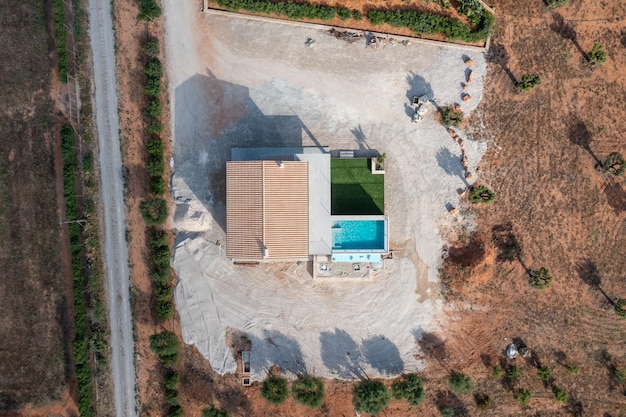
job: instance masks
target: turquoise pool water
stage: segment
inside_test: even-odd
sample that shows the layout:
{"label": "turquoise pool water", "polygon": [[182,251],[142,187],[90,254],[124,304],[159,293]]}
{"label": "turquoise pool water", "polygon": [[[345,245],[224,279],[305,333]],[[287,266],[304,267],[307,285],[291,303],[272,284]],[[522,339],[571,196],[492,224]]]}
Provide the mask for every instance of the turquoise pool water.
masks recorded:
{"label": "turquoise pool water", "polygon": [[341,220],[333,223],[332,230],[333,246],[333,250],[385,250],[385,245],[384,237],[385,231],[384,220]]}

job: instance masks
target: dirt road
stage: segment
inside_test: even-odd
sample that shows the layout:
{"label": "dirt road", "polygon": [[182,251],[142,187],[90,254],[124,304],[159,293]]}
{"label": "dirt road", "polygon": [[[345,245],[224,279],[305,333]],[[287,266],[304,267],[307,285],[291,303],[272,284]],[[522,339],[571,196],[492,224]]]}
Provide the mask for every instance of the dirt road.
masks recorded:
{"label": "dirt road", "polygon": [[104,238],[105,257],[107,276],[107,292],[111,333],[112,363],[112,374],[114,382],[115,407],[117,416],[131,417],[136,415],[134,353],[131,306],[129,298],[130,278],[125,232],[125,210],[123,194],[124,190],[120,147],[117,90],[115,72],[115,61],[113,31],[110,2],[106,0],[89,0],[90,18],[90,33],[94,72],[96,121],[99,141],[103,217],[105,229]]}

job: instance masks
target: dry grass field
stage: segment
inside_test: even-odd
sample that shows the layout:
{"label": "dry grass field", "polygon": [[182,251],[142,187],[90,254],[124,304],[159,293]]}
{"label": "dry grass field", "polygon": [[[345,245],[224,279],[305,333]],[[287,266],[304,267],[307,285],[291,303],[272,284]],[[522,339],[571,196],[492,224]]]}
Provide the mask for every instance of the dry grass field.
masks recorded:
{"label": "dry grass field", "polygon": [[[47,30],[44,3],[10,0],[4,3],[0,19],[0,42],[3,46],[0,53],[0,153],[0,267],[3,275],[0,284],[0,416],[28,405],[32,409],[65,399],[71,373],[68,349],[72,318],[66,297],[69,288],[66,280],[67,266],[62,261],[61,249],[70,250],[61,244],[55,175],[53,132],[55,120],[51,80],[51,47]],[[54,410],[65,414],[66,408],[61,407]]]}

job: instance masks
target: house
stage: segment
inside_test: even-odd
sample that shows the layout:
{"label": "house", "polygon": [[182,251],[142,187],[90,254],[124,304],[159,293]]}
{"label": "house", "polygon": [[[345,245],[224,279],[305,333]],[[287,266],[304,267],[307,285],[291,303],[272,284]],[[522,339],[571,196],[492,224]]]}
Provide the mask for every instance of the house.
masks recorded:
{"label": "house", "polygon": [[369,160],[355,158],[333,159],[328,148],[310,147],[295,148],[232,148],[231,159],[226,165],[227,257],[235,261],[245,261],[308,260],[318,256],[325,256],[336,262],[380,262],[382,255],[388,253],[388,221],[383,211],[384,201],[383,176],[373,175],[368,165]]}

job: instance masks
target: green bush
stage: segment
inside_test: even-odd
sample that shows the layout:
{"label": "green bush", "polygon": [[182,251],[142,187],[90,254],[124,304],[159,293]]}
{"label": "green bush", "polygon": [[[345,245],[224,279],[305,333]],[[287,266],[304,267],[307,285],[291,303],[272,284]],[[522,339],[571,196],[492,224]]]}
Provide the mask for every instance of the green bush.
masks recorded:
{"label": "green bush", "polygon": [[495,198],[495,194],[483,185],[472,187],[470,193],[469,198],[472,203],[487,203],[492,202]]}
{"label": "green bush", "polygon": [[453,107],[446,107],[441,110],[441,114],[442,124],[445,126],[451,126],[458,127],[462,122],[464,118],[464,115],[462,111]]}
{"label": "green bush", "polygon": [[520,377],[524,373],[524,369],[520,367],[512,366],[508,369],[507,373],[507,377],[510,379],[515,379]]}
{"label": "green bush", "polygon": [[170,390],[174,390],[178,389],[180,381],[179,380],[179,376],[177,372],[172,371],[166,374],[164,382],[166,389]]}
{"label": "green bush", "polygon": [[155,119],[151,119],[149,125],[148,131],[152,134],[158,134],[162,133],[163,129],[163,126],[160,121]]}
{"label": "green bush", "polygon": [[163,158],[150,157],[147,162],[146,168],[149,176],[154,177],[159,177],[163,175],[165,171],[165,163]]}
{"label": "green bush", "polygon": [[161,79],[163,75],[163,69],[161,61],[157,58],[153,58],[146,63],[144,71],[146,75],[149,79]]}
{"label": "green bush", "polygon": [[580,373],[580,369],[576,366],[572,365],[568,366],[567,367],[567,371],[569,375],[573,375],[574,376],[579,374]]}
{"label": "green bush", "polygon": [[513,398],[517,401],[524,407],[526,407],[532,395],[530,391],[525,389],[519,389],[513,394]]}
{"label": "green bush", "polygon": [[162,115],[162,105],[159,99],[157,98],[153,98],[149,102],[145,112],[145,115],[149,117],[157,119],[161,117]]}
{"label": "green bush", "polygon": [[455,392],[461,394],[465,394],[473,392],[473,382],[471,377],[455,371],[452,371],[449,378],[449,385],[451,389]]}
{"label": "green bush", "polygon": [[339,8],[337,11],[337,16],[343,21],[350,19],[352,17],[352,13],[349,9],[345,8]]}
{"label": "green bush", "polygon": [[155,295],[156,299],[160,302],[165,301],[171,302],[173,298],[174,294],[173,289],[171,286],[167,285],[163,286],[157,286],[155,290]]}
{"label": "green bush", "polygon": [[167,357],[177,357],[180,344],[179,340],[175,333],[165,330],[164,330],[159,333],[150,336],[150,346],[151,350],[157,354],[160,358]]}
{"label": "green bush", "polygon": [[291,392],[292,390],[292,395],[297,402],[315,409],[319,408],[323,402],[325,393],[323,381],[319,378],[307,375],[300,375],[292,385]]}
{"label": "green bush", "polygon": [[[475,25],[479,24],[482,17],[485,12],[483,5],[477,0],[459,0],[460,4],[457,10],[468,18],[470,24]],[[444,2],[447,0],[443,0]]]}
{"label": "green bush", "polygon": [[622,154],[618,152],[613,152],[609,154],[603,163],[602,167],[604,172],[611,175],[615,177],[619,177],[623,175],[626,168],[624,158]]}
{"label": "green bush", "polygon": [[621,299],[621,298],[616,301],[614,308],[615,311],[619,318],[626,319],[626,299]]}
{"label": "green bush", "polygon": [[163,195],[165,192],[166,188],[166,184],[165,180],[161,177],[152,177],[151,176],[149,185],[150,191],[151,193],[157,195]]}
{"label": "green bush", "polygon": [[149,154],[155,158],[163,158],[164,154],[164,145],[161,139],[157,136],[153,136],[148,142],[146,146],[146,149]]}
{"label": "green bush", "polygon": [[570,1],[568,0],[545,0],[546,5],[550,8],[553,9],[561,7],[565,5]]}
{"label": "green bush", "polygon": [[532,287],[539,289],[544,289],[550,287],[552,278],[547,268],[542,267],[538,270],[534,270],[530,271],[530,278],[529,282]]}
{"label": "green bush", "polygon": [[392,386],[392,393],[394,398],[397,399],[405,398],[410,406],[418,406],[425,400],[425,393],[422,380],[418,375],[414,373],[404,374],[401,380],[394,382]]}
{"label": "green bush", "polygon": [[544,381],[548,381],[551,379],[552,373],[550,369],[550,368],[543,366],[538,368],[538,375],[540,379]]}
{"label": "green bush", "polygon": [[626,383],[626,369],[621,369],[623,370],[615,370],[614,374],[616,382],[619,384],[623,384]]}
{"label": "green bush", "polygon": [[55,47],[57,54],[57,67],[59,80],[63,83],[67,83],[67,79],[70,63],[67,41],[67,30],[65,24],[65,8],[63,0],[53,0],[53,16],[54,38]]}
{"label": "green bush", "polygon": [[596,43],[595,43],[592,48],[590,52],[588,52],[588,57],[589,61],[595,64],[602,64],[602,63],[606,62],[607,57],[607,53],[604,49],[603,45]]}
{"label": "green bush", "polygon": [[565,403],[568,401],[568,394],[562,389],[556,386],[555,385],[552,389],[552,390],[554,394],[555,398],[558,402]]}
{"label": "green bush", "polygon": [[454,417],[455,413],[453,409],[445,407],[444,408],[440,408],[439,411],[442,417]]}
{"label": "green bush", "polygon": [[181,405],[175,405],[171,407],[167,416],[170,417],[182,417],[184,416],[184,412],[180,406]]}
{"label": "green bush", "polygon": [[382,382],[373,380],[362,380],[353,388],[353,405],[357,411],[372,414],[377,414],[385,408],[390,403],[390,394],[387,388]]}
{"label": "green bush", "polygon": [[359,21],[362,20],[363,16],[361,12],[357,10],[354,10],[352,13],[354,19]]}
{"label": "green bush", "polygon": [[171,300],[157,300],[156,307],[156,313],[157,319],[161,321],[165,321],[169,319],[173,316],[174,312],[174,306]]}
{"label": "green bush", "polygon": [[160,17],[162,13],[162,8],[158,5],[156,0],[139,0],[139,9],[138,20],[142,20],[146,21],[153,20]]}
{"label": "green bush", "polygon": [[167,269],[156,271],[151,274],[151,279],[154,284],[158,286],[164,286],[168,285],[171,281],[171,277],[170,272],[168,267]]}
{"label": "green bush", "polygon": [[149,78],[144,89],[145,94],[150,97],[159,97],[161,93],[161,80],[159,79]]}
{"label": "green bush", "polygon": [[144,200],[140,203],[140,209],[143,219],[147,225],[152,226],[157,226],[162,225],[165,221],[167,217],[168,213],[167,206],[167,202],[163,198],[157,197],[151,197]]}
{"label": "green bush", "polygon": [[538,74],[534,73],[530,73],[522,75],[522,76],[518,85],[519,90],[524,91],[528,91],[532,89],[541,84],[541,78]]}
{"label": "green bush", "polygon": [[225,410],[222,410],[212,405],[207,408],[205,408],[202,412],[202,417],[229,417],[229,413]]}
{"label": "green bush", "polygon": [[494,378],[499,379],[502,377],[502,370],[500,366],[499,365],[495,365],[492,370],[492,374]]}
{"label": "green bush", "polygon": [[262,397],[272,404],[276,404],[275,405],[283,403],[286,399],[288,395],[287,381],[283,378],[276,376],[269,376],[263,383],[261,387],[260,393]]}
{"label": "green bush", "polygon": [[160,54],[160,46],[158,38],[153,37],[149,37],[146,41],[143,48],[144,53],[149,57],[158,57]]}
{"label": "green bush", "polygon": [[475,395],[476,402],[478,409],[482,411],[487,410],[490,406],[492,402],[491,398],[487,395],[485,394]]}
{"label": "green bush", "polygon": [[166,389],[165,391],[166,403],[170,406],[175,406],[179,404],[179,395],[178,390],[174,389]]}

